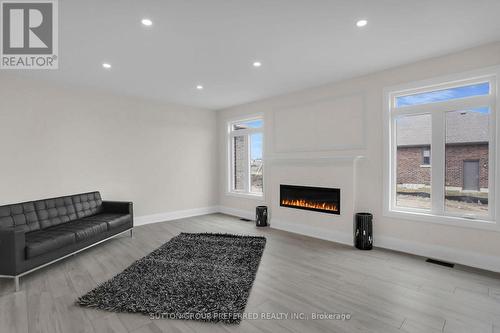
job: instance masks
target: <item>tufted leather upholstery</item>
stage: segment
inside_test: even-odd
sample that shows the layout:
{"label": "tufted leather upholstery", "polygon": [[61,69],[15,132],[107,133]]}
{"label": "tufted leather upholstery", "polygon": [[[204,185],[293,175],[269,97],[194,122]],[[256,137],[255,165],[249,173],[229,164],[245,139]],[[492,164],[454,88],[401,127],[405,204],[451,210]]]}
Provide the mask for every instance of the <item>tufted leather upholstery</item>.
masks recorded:
{"label": "tufted leather upholstery", "polygon": [[132,202],[102,201],[99,191],[82,194],[15,204],[0,206],[0,275],[14,276],[49,262],[60,257],[127,230],[133,227],[133,206]]}
{"label": "tufted leather upholstery", "polygon": [[32,231],[40,229],[40,226],[33,202],[28,202],[26,203],[16,204],[4,206],[0,207],[0,227],[4,228],[9,227],[18,226],[22,226],[26,232]]}
{"label": "tufted leather upholstery", "polygon": [[73,200],[77,215],[79,219],[89,216],[97,214],[102,212],[102,200],[99,192],[93,192],[91,193],[82,194],[73,196]]}
{"label": "tufted leather upholstery", "polygon": [[29,259],[45,253],[51,251],[56,250],[65,246],[75,243],[75,235],[73,232],[58,230],[52,230],[50,227],[49,229],[32,232],[26,234],[26,257]]}
{"label": "tufted leather upholstery", "polygon": [[47,228],[53,226],[71,221],[76,219],[77,217],[73,201],[71,196],[58,198],[42,200],[34,202],[35,208],[37,214],[41,229]]}
{"label": "tufted leather upholstery", "polygon": [[26,232],[40,230],[96,214],[102,212],[102,200],[99,192],[87,193],[69,196],[54,198],[4,206],[0,207],[0,227],[25,226]]}

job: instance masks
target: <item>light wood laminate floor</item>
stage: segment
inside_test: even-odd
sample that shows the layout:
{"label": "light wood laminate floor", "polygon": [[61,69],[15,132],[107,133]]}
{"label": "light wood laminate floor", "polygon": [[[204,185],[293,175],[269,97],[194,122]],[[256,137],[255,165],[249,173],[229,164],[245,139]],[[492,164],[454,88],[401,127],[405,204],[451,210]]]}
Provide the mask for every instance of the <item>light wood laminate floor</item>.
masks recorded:
{"label": "light wood laminate floor", "polygon": [[[385,250],[361,251],[346,246],[267,228],[256,228],[253,223],[220,214],[197,217],[136,227],[134,239],[124,235],[31,274],[21,279],[21,291],[14,293],[12,280],[0,280],[0,333],[29,332],[89,332],[124,332],[145,333],[168,332],[339,332],[441,332],[500,333],[500,275],[463,267],[448,268],[426,263],[423,258]],[[133,262],[161,245],[180,232],[217,232],[267,236],[267,244],[246,309],[246,313],[270,313],[275,316],[281,313],[302,313],[309,316],[313,313],[349,313],[351,320],[245,320],[239,325],[227,325],[175,320],[152,320],[146,316],[135,314],[120,314],[78,307],[74,303],[76,298],[120,272]]]}

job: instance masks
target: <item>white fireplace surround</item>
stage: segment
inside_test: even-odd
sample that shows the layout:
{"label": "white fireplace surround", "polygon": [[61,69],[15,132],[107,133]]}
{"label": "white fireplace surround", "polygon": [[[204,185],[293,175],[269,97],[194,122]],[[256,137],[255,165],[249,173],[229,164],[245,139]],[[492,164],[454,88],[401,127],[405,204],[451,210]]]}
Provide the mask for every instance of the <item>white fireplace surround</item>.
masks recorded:
{"label": "white fireplace surround", "polygon": [[[266,195],[269,208],[269,220],[271,228],[284,230],[352,245],[352,223],[355,210],[355,195],[358,161],[364,157],[360,155],[337,155],[314,157],[294,154],[293,156],[273,156],[265,159],[266,173],[269,180],[266,184]],[[304,210],[298,210],[280,206],[280,184],[321,187],[339,188],[341,191],[340,214],[336,215]]]}

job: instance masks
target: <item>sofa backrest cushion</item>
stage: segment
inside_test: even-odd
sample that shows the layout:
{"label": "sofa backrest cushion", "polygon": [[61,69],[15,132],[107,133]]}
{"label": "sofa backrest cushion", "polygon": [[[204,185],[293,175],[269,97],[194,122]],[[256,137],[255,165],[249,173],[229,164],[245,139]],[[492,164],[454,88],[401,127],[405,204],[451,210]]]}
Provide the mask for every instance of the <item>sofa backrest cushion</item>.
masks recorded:
{"label": "sofa backrest cushion", "polygon": [[68,222],[77,219],[77,216],[74,204],[73,203],[72,196],[67,196],[64,197],[34,201],[35,208],[40,224],[41,229],[44,229],[53,226]]}
{"label": "sofa backrest cushion", "polygon": [[34,231],[40,229],[40,225],[37,214],[36,215],[35,207],[33,202],[27,202],[25,203],[15,204],[3,206],[0,207],[0,227],[6,228],[4,227],[22,226],[25,228],[25,232]]}
{"label": "sofa backrest cushion", "polygon": [[78,218],[82,218],[101,213],[103,209],[102,208],[102,200],[99,192],[93,192],[72,196],[77,215]]}
{"label": "sofa backrest cushion", "polygon": [[15,204],[0,206],[0,228],[16,226],[23,226],[26,232],[35,231],[89,216],[102,212],[102,200],[99,192],[91,192],[87,193],[74,195]]}

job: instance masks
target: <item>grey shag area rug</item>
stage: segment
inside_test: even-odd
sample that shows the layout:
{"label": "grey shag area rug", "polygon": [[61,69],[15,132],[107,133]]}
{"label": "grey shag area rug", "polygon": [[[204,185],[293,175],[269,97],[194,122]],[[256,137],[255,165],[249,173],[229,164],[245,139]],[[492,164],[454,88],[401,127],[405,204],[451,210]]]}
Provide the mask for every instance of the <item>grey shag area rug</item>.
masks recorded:
{"label": "grey shag area rug", "polygon": [[118,275],[78,299],[76,303],[82,306],[117,312],[129,312],[146,314],[152,318],[185,319],[229,323],[240,323],[246,304],[264,249],[266,241],[265,237],[243,236],[226,234],[188,233],[181,233],[148,255],[138,260]]}

